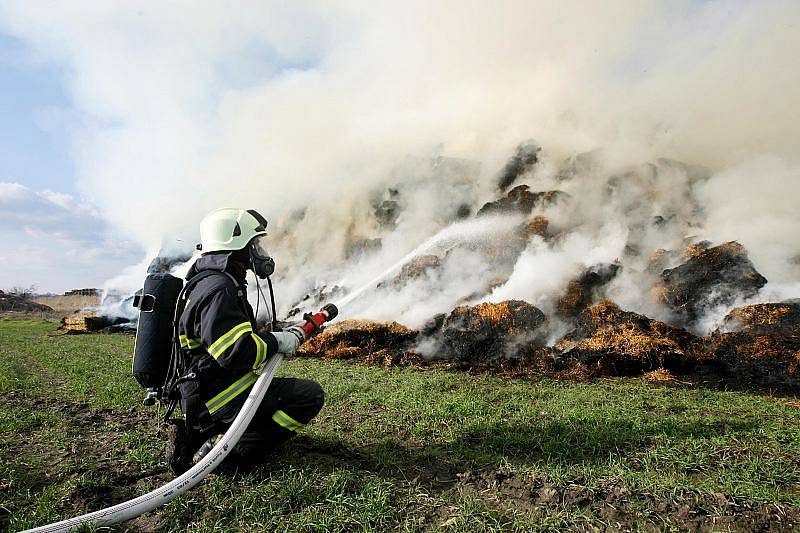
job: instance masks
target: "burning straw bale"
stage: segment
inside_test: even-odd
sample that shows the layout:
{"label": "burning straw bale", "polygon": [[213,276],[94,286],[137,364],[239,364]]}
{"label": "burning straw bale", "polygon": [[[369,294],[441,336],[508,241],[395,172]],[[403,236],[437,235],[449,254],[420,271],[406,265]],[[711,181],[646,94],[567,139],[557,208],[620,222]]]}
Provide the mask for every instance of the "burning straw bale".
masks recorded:
{"label": "burning straw bale", "polygon": [[378,197],[373,199],[373,213],[378,224],[381,228],[391,230],[395,228],[399,217],[402,211],[400,190],[397,188],[389,187]]}
{"label": "burning straw bale", "polygon": [[577,176],[585,176],[601,167],[602,158],[602,154],[600,150],[592,150],[594,151],[585,152],[574,155],[566,159],[562,162],[558,171],[555,177],[558,181],[567,181],[572,179]]}
{"label": "burning straw bale", "polygon": [[575,328],[557,343],[556,347],[566,357],[599,369],[602,374],[638,374],[646,370],[663,367],[668,369],[680,371],[688,369],[705,360],[710,360],[702,340],[682,329],[674,327],[639,314],[622,310],[613,302],[606,300],[585,310],[577,317]]}
{"label": "burning straw bale", "polygon": [[132,332],[131,333],[135,331],[135,324],[131,323],[130,320],[124,317],[113,317],[103,316],[91,311],[81,311],[72,315],[62,318],[59,329],[66,334],[101,333]]}
{"label": "burning straw bale", "polygon": [[420,360],[419,356],[410,351],[419,333],[396,322],[377,322],[362,320],[344,320],[329,327],[323,332],[302,345],[297,353],[309,357],[319,357],[329,359],[345,359],[358,360],[365,363],[387,366],[418,364]]}
{"label": "burning straw bale", "polygon": [[[411,281],[428,277],[435,271],[441,268],[442,264],[441,260],[438,256],[430,254],[431,255],[421,255],[404,265],[398,275],[388,282],[388,285],[395,289],[400,289],[407,285]],[[382,283],[377,286],[382,287],[386,284]]]}
{"label": "burning straw bale", "polygon": [[466,244],[466,248],[475,250],[481,253],[494,267],[497,277],[507,277],[511,272],[518,258],[528,245],[532,238],[537,236],[546,239],[552,237],[548,231],[549,221],[545,216],[536,216],[520,224],[508,238],[494,240],[490,242],[478,244],[470,243]]}
{"label": "burning straw bale", "polygon": [[546,217],[539,215],[528,220],[519,227],[516,232],[518,237],[524,239],[526,243],[531,237],[538,236],[546,239],[551,235],[548,233],[549,221]]}
{"label": "burning straw bale", "polygon": [[443,356],[460,363],[462,366],[475,367],[486,364],[496,364],[503,359],[525,359],[535,355],[545,348],[545,340],[547,320],[543,312],[534,306],[523,301],[510,300],[498,303],[483,303],[472,307],[464,306],[457,307],[443,321],[440,334],[443,347]]}
{"label": "burning straw bale", "polygon": [[376,252],[382,248],[382,238],[357,238],[350,236],[345,244],[344,254],[347,259],[357,259]]}
{"label": "burning straw bale", "polygon": [[599,291],[615,277],[621,269],[621,265],[617,263],[602,263],[586,268],[578,278],[569,282],[566,291],[557,304],[559,315],[564,318],[573,318],[593,303]]}
{"label": "burning straw bale", "polygon": [[527,142],[519,145],[516,149],[515,153],[502,170],[499,177],[498,184],[499,191],[504,191],[510,186],[522,175],[530,171],[538,161],[538,157],[541,147],[532,142]]}
{"label": "burning straw bale", "polygon": [[509,191],[506,196],[492,202],[487,203],[478,211],[477,215],[509,214],[514,213],[530,214],[535,207],[547,207],[554,204],[559,201],[569,198],[568,194],[562,191],[557,190],[537,192],[531,192],[528,185],[518,185]]}
{"label": "burning straw bale", "polygon": [[662,248],[660,248],[653,251],[649,257],[646,267],[646,272],[658,276],[663,272],[674,258],[674,253]]}
{"label": "burning straw bale", "polygon": [[688,260],[695,257],[699,257],[710,248],[712,247],[712,242],[705,240],[695,243],[688,244],[685,249],[683,255],[683,260]]}
{"label": "burning straw bale", "polygon": [[394,229],[401,211],[399,202],[392,200],[383,200],[375,209],[374,214],[381,228],[388,229]]}
{"label": "burning straw bale", "polygon": [[656,288],[656,296],[691,323],[701,317],[706,309],[722,305],[730,305],[738,298],[747,298],[756,294],[768,281],[753,267],[744,247],[735,240],[715,247],[704,249],[697,247],[689,251],[690,258],[680,266],[663,271],[661,275],[661,282]]}
{"label": "burning straw bale", "polygon": [[726,316],[721,327],[710,335],[712,350],[722,363],[732,381],[743,384],[771,387],[789,390],[798,390],[800,386],[800,303],[768,303],[743,306],[734,310]]}
{"label": "burning straw bale", "polygon": [[724,331],[737,331],[757,335],[772,335],[795,336],[800,335],[800,303],[793,302],[785,303],[770,303],[746,305],[733,310],[726,316],[720,329]]}

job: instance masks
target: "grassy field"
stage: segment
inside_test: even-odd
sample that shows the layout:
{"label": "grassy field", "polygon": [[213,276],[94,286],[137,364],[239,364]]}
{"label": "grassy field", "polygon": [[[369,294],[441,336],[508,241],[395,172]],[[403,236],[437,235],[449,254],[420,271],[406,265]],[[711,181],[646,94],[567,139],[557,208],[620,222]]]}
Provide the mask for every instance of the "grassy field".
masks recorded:
{"label": "grassy field", "polygon": [[[121,530],[380,531],[421,531],[640,530],[786,530],[800,520],[800,405],[792,398],[774,398],[737,392],[651,386],[640,379],[613,379],[588,384],[548,381],[531,382],[432,370],[366,368],[319,360],[292,360],[281,373],[315,379],[325,387],[328,402],[318,418],[266,466],[238,480],[211,475],[201,486],[156,512],[117,528]],[[155,423],[155,411],[140,407],[141,391],[129,374],[133,337],[122,335],[58,336],[51,322],[0,320],[0,529],[20,530],[96,509],[136,495],[171,479],[163,463],[164,436]]]}

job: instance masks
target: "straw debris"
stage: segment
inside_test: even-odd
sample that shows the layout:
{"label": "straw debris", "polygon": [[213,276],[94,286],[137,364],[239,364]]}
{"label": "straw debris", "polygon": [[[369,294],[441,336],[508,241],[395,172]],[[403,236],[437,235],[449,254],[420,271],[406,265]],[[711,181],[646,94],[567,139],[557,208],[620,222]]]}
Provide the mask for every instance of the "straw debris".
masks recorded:
{"label": "straw debris", "polygon": [[418,361],[418,356],[410,354],[411,348],[418,333],[396,322],[377,322],[362,320],[344,320],[329,327],[323,332],[305,343],[298,349],[298,354],[309,357],[319,357],[329,359],[358,359],[368,363],[379,363],[390,366]]}
{"label": "straw debris", "polygon": [[565,354],[587,364],[608,363],[607,367],[617,373],[640,373],[644,370],[665,367],[681,370],[694,366],[701,360],[709,358],[701,340],[686,331],[632,312],[624,311],[611,301],[606,300],[583,311],[576,320],[576,327],[555,345]]}
{"label": "straw debris", "polygon": [[730,312],[723,321],[722,326],[711,335],[711,344],[713,352],[723,363],[732,380],[744,384],[752,384],[782,389],[796,389],[800,381],[800,303],[769,303],[743,306]]}

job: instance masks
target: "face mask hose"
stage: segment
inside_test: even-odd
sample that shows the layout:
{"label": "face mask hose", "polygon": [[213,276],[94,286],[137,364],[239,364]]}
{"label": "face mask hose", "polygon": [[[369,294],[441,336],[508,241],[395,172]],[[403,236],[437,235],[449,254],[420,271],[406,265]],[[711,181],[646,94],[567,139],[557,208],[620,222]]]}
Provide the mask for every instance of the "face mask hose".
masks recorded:
{"label": "face mask hose", "polygon": [[[271,308],[272,328],[273,332],[277,330],[277,326],[276,309],[274,293],[271,277],[267,276],[267,280],[270,297]],[[333,318],[332,316],[329,320]]]}

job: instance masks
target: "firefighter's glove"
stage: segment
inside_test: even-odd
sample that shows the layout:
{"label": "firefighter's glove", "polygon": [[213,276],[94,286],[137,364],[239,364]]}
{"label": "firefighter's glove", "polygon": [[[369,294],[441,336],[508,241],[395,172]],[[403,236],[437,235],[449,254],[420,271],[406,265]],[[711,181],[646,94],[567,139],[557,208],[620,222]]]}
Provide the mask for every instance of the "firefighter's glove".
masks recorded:
{"label": "firefighter's glove", "polygon": [[300,328],[293,326],[279,332],[273,332],[272,334],[278,342],[278,351],[288,357],[294,355],[300,345],[305,339],[305,335]]}

